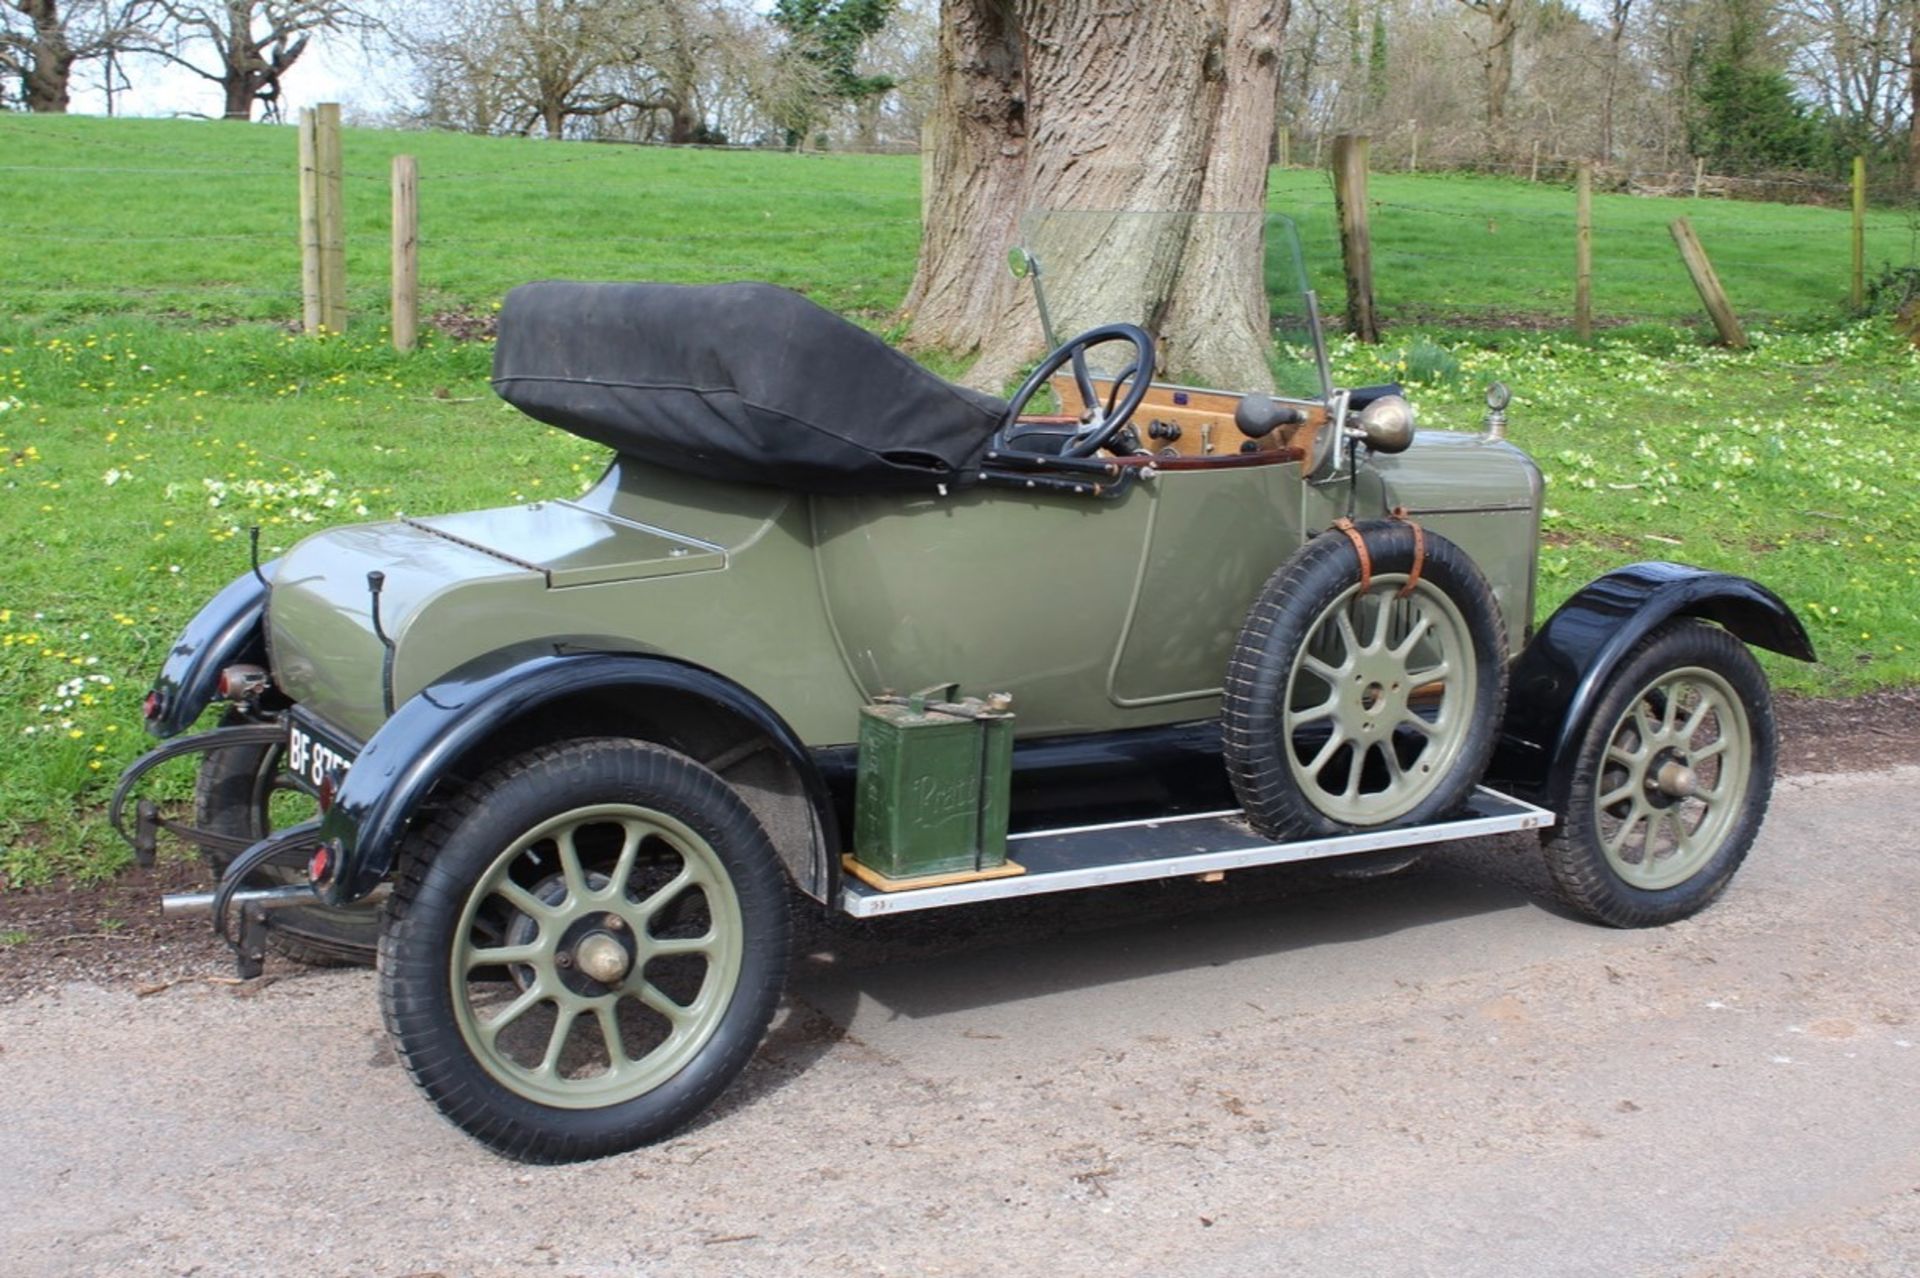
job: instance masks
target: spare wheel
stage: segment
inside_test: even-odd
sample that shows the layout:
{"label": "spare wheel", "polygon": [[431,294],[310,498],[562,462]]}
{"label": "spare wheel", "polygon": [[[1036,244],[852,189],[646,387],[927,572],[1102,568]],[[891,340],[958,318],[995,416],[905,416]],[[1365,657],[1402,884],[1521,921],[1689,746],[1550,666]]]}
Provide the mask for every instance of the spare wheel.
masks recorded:
{"label": "spare wheel", "polygon": [[1224,751],[1231,781],[1253,827],[1275,839],[1315,837],[1394,824],[1415,824],[1447,816],[1466,800],[1488,764],[1505,701],[1506,633],[1490,587],[1465,552],[1444,537],[1398,519],[1343,525],[1312,539],[1270,578],[1247,616],[1228,667],[1223,712]]}

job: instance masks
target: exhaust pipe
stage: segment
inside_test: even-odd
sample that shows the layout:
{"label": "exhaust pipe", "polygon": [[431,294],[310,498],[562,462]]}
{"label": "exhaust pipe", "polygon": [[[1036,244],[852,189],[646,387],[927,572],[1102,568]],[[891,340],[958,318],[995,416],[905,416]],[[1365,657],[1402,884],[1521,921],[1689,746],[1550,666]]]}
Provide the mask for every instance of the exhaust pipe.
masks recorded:
{"label": "exhaust pipe", "polygon": [[[270,910],[293,907],[323,905],[324,901],[309,883],[265,888],[248,888],[235,891],[230,898],[230,904],[243,910],[249,906]],[[166,894],[161,899],[162,916],[170,918],[211,915],[217,892],[195,892]],[[391,891],[391,884],[382,883],[366,896],[355,903],[377,903]]]}
{"label": "exhaust pipe", "polygon": [[[296,884],[269,888],[241,889],[231,894],[230,903],[241,907],[254,906],[264,909],[272,909],[321,904],[321,898],[309,884]],[[217,894],[212,892],[166,894],[161,899],[163,917],[177,917],[202,916],[211,914]]]}

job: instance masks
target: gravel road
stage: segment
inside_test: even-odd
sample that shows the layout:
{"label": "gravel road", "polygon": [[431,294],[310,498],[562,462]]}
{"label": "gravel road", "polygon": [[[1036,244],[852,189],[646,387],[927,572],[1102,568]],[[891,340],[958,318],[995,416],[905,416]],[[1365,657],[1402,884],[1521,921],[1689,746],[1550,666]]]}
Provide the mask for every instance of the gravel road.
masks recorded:
{"label": "gravel road", "polygon": [[1726,899],[1698,919],[1656,932],[1608,932],[1557,913],[1529,839],[1454,846],[1402,879],[1351,885],[1295,869],[1244,873],[1217,887],[1184,883],[820,930],[806,938],[790,1003],[750,1071],[703,1123],[661,1147],[587,1166],[527,1169],[492,1157],[436,1117],[386,1047],[368,973],[287,969],[265,986],[234,987],[189,974],[143,998],[130,984],[77,982],[0,1006],[0,1271],[6,1274],[641,1275],[1093,1274],[1908,1275],[1920,1270],[1920,858],[1920,767],[1782,780],[1764,837]]}

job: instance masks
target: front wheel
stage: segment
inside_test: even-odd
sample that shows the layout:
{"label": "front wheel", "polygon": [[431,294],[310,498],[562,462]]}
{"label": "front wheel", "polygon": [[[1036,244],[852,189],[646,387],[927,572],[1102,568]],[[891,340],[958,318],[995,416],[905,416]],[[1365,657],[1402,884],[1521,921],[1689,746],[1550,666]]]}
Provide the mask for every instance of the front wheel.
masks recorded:
{"label": "front wheel", "polygon": [[746,1064],[773,1016],[788,966],[789,928],[783,870],[759,822],[728,784],[695,761],[665,748],[623,739],[594,739],[534,751],[497,768],[458,796],[405,853],[379,946],[382,1010],[402,1061],[446,1118],[508,1157],[535,1162],[575,1161],[621,1152],[668,1135],[704,1109]]}
{"label": "front wheel", "polygon": [[1570,906],[1598,922],[1621,927],[1655,926],[1691,916],[1718,897],[1751,848],[1769,804],[1776,754],[1776,730],[1766,678],[1743,644],[1726,631],[1702,622],[1683,619],[1658,628],[1631,651],[1601,697],[1577,753],[1562,819],[1546,839],[1546,859],[1560,893]]}

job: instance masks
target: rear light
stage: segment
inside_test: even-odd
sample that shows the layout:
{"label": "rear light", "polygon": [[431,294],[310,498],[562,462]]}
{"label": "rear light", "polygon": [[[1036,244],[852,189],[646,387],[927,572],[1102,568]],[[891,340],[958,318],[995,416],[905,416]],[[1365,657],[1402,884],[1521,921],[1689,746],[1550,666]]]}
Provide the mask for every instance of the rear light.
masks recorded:
{"label": "rear light", "polygon": [[320,781],[316,797],[318,809],[323,814],[327,813],[332,807],[336,795],[334,775],[328,772]]}
{"label": "rear light", "polygon": [[159,717],[164,710],[165,702],[164,698],[158,690],[153,690],[148,693],[143,702],[143,714],[146,721],[151,721]]}
{"label": "rear light", "polygon": [[333,843],[323,842],[315,850],[310,858],[308,869],[310,882],[316,887],[323,886],[329,882],[337,867],[336,851]]}
{"label": "rear light", "polygon": [[268,672],[260,666],[248,664],[236,664],[222,669],[219,674],[216,687],[217,696],[221,699],[242,702],[253,700],[266,690],[269,682]]}

